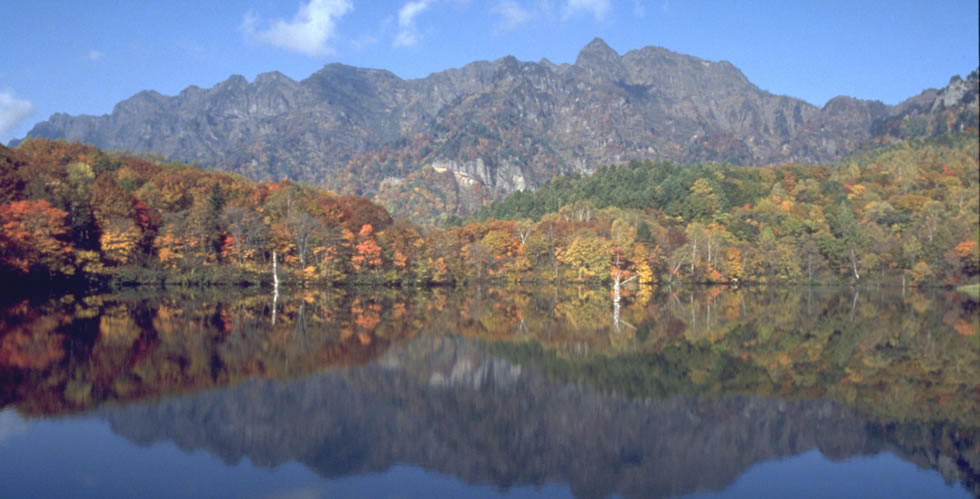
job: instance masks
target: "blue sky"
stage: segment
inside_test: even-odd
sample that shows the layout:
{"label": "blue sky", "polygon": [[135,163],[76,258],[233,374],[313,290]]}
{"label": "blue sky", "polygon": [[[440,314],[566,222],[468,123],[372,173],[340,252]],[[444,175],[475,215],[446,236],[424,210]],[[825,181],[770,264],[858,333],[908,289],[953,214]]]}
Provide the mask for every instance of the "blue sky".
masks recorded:
{"label": "blue sky", "polygon": [[729,60],[759,87],[774,93],[798,97],[820,106],[837,94],[894,104],[927,88],[944,86],[952,75],[964,76],[978,67],[978,6],[976,0],[919,1],[867,0],[804,2],[793,1],[567,0],[285,0],[173,0],[149,3],[112,0],[16,2],[0,0],[0,143],[23,135],[36,123],[56,112],[99,115],[111,112],[113,105],[146,88],[171,96],[190,85],[209,87],[235,73],[252,80],[258,73],[277,70],[299,81],[331,62],[386,69],[403,78],[417,78],[476,60],[491,60],[508,55],[531,61],[573,62],[579,50],[597,36],[621,54],[650,44],[711,60]]}

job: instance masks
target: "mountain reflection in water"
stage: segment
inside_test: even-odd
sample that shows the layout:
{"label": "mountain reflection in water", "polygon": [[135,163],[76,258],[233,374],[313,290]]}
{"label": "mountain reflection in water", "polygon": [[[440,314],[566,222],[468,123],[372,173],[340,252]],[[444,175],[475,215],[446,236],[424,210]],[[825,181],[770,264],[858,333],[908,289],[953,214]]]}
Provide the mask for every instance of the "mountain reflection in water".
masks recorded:
{"label": "mountain reflection in water", "polygon": [[10,304],[0,316],[0,402],[30,417],[81,414],[107,421],[114,433],[141,444],[170,440],[186,451],[203,449],[229,463],[247,461],[270,468],[298,461],[325,477],[362,475],[410,465],[496,488],[563,483],[578,497],[658,497],[726,489],[753,465],[817,450],[834,461],[886,452],[940,474],[946,482],[980,494],[980,351],[976,302],[952,292],[908,293],[842,289],[700,289],[629,296],[615,324],[609,292],[587,288],[522,291],[474,288],[461,292],[436,291],[362,293],[338,290],[297,292],[276,303],[275,325],[269,295],[174,294],[117,295]]}

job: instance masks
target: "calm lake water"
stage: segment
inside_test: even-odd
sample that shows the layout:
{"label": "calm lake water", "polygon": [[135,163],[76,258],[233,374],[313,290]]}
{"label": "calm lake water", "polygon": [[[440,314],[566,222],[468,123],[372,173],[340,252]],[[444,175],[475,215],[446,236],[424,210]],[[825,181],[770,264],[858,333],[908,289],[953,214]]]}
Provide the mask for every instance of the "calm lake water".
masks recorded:
{"label": "calm lake water", "polygon": [[242,497],[246,498],[393,497],[970,497],[980,495],[980,329],[977,301],[955,292],[828,288],[705,288],[635,292],[615,308],[608,290],[571,287],[528,290],[473,287],[464,291],[308,290],[281,293],[277,299],[263,291],[151,292],[4,302],[0,307],[0,497]]}

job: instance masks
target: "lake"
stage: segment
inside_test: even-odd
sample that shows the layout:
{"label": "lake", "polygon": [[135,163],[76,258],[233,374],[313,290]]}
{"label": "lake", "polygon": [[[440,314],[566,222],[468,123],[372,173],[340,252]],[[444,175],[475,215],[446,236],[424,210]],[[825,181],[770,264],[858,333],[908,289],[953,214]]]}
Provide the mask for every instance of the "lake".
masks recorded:
{"label": "lake", "polygon": [[972,497],[980,494],[980,304],[956,291],[853,288],[691,288],[631,291],[617,307],[608,289],[568,286],[553,288],[393,290],[300,289],[273,295],[267,290],[135,291],[109,295],[6,299],[0,309],[0,497],[241,497],[245,498],[392,497]]}

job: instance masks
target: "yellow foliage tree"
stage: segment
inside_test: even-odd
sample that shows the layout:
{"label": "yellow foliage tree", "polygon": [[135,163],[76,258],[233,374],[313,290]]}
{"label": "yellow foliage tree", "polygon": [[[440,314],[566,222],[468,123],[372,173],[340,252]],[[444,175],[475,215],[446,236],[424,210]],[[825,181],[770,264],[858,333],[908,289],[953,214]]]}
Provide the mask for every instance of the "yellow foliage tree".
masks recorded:
{"label": "yellow foliage tree", "polygon": [[103,232],[100,238],[101,249],[106,261],[110,263],[122,265],[128,263],[138,244],[141,237],[140,231],[132,222],[125,220],[117,219],[103,227]]}
{"label": "yellow foliage tree", "polygon": [[609,241],[599,238],[594,234],[581,233],[575,236],[571,244],[559,254],[559,260],[571,266],[579,280],[585,280],[595,276],[607,276],[610,265],[611,247]]}

